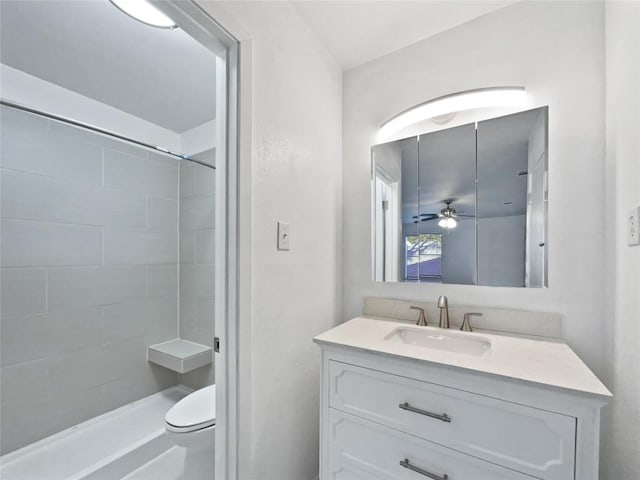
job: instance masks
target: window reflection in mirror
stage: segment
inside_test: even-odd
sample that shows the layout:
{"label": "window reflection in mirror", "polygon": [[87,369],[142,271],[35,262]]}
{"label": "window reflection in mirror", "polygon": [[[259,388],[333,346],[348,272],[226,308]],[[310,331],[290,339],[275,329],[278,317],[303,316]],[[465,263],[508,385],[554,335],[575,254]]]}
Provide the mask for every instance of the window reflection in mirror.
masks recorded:
{"label": "window reflection in mirror", "polygon": [[378,281],[420,282],[521,287],[547,287],[547,107],[537,109],[456,127],[375,146],[372,150],[374,169],[373,222],[374,279]]}

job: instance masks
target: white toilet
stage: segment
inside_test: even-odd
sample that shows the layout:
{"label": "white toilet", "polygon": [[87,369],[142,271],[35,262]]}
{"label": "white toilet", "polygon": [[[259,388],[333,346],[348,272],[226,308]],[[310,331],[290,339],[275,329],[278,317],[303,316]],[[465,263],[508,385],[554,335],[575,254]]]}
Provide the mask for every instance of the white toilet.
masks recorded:
{"label": "white toilet", "polygon": [[182,480],[214,480],[214,450],[215,428],[215,395],[216,389],[215,384],[193,392],[175,404],[165,415],[166,429],[168,435],[175,445],[186,448],[186,452]]}

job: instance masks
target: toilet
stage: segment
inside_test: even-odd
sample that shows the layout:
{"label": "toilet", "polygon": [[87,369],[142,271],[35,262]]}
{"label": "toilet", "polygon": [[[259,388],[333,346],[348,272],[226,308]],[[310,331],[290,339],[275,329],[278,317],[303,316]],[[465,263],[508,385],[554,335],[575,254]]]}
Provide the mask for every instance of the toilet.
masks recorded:
{"label": "toilet", "polygon": [[214,480],[214,450],[215,428],[215,403],[216,389],[215,384],[193,392],[175,404],[165,415],[166,431],[168,436],[175,445],[186,448],[182,480]]}

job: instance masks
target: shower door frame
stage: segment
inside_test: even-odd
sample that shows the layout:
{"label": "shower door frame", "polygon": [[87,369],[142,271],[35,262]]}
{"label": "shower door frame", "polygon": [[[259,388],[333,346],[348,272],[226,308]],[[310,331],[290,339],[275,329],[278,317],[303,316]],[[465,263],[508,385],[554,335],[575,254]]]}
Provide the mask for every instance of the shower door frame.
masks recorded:
{"label": "shower door frame", "polygon": [[[200,5],[194,0],[150,0],[161,10],[168,15],[186,32],[222,59],[217,61],[215,92],[225,91],[227,103],[216,101],[216,122],[223,117],[226,122],[225,134],[220,136],[220,128],[216,128],[216,199],[215,240],[215,334],[219,342],[214,361],[216,390],[215,469],[215,478],[233,480],[238,479],[238,435],[239,431],[238,384],[238,352],[239,334],[238,317],[240,276],[247,279],[249,275],[239,275],[240,256],[238,231],[241,227],[238,212],[241,200],[239,196],[239,157],[250,153],[250,124],[247,120],[250,115],[240,115],[240,96],[245,97],[249,91],[247,80],[250,69],[250,42],[242,30],[220,10],[210,4]],[[250,296],[250,289],[243,288],[242,301],[246,304]],[[250,265],[243,255],[242,265]],[[242,224],[247,225],[248,218],[243,218]],[[243,132],[241,143],[239,131]]]}

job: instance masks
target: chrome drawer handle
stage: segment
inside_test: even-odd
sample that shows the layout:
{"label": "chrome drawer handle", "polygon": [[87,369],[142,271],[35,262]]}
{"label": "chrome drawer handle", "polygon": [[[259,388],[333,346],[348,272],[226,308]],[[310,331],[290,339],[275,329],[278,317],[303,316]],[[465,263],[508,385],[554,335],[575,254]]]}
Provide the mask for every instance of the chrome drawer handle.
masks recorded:
{"label": "chrome drawer handle", "polygon": [[445,414],[438,414],[434,413],[414,407],[410,406],[408,402],[399,404],[399,408],[405,410],[423,415],[440,420],[444,422],[450,423],[452,418]]}
{"label": "chrome drawer handle", "polygon": [[443,474],[442,476],[435,474],[423,469],[416,466],[410,464],[409,459],[405,458],[399,462],[401,466],[415,472],[427,477],[433,480],[448,480],[448,474]]}

